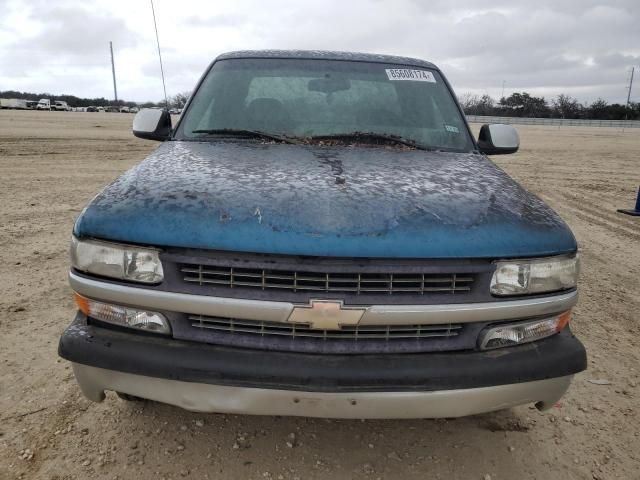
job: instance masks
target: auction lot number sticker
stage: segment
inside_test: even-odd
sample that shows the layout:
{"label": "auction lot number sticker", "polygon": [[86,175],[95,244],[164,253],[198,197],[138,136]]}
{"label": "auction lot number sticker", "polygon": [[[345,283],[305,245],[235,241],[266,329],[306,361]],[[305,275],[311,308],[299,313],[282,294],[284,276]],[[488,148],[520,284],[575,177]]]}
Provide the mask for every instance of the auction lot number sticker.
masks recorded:
{"label": "auction lot number sticker", "polygon": [[436,79],[430,71],[412,69],[385,69],[387,75],[389,80],[400,81],[421,81],[425,82],[436,83]]}

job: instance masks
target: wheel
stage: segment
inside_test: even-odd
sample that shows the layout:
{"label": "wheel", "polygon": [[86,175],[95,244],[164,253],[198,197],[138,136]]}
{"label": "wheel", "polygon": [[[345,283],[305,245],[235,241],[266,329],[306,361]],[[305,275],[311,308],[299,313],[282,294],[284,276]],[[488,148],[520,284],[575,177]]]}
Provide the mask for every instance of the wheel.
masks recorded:
{"label": "wheel", "polygon": [[137,402],[144,401],[144,399],[136,396],[120,392],[116,392],[117,396],[122,400],[127,401],[132,401]]}

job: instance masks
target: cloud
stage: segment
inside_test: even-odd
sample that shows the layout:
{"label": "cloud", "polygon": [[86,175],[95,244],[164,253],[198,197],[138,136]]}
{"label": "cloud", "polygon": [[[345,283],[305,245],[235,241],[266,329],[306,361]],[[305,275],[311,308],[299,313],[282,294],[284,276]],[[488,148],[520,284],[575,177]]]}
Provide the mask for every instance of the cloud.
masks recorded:
{"label": "cloud", "polygon": [[119,49],[135,49],[140,37],[126,26],[126,22],[114,13],[97,12],[87,9],[84,3],[62,2],[42,2],[34,1],[25,5],[15,1],[6,5],[9,14],[0,21],[0,30],[13,29],[10,38],[0,38],[0,83],[5,88],[36,92],[67,93],[91,96],[102,96],[108,93],[111,82],[108,76],[110,68],[109,40]]}
{"label": "cloud", "polygon": [[207,16],[199,15],[192,15],[185,18],[184,23],[189,26],[211,28],[225,27],[232,28],[238,28],[246,23],[247,17],[239,14],[220,14],[218,15]]}
{"label": "cloud", "polygon": [[17,35],[2,49],[2,53],[12,52],[14,56],[23,56],[30,59],[29,63],[33,65],[33,60],[67,58],[73,61],[88,59],[97,54],[103,54],[109,41],[113,41],[123,48],[132,48],[136,46],[138,39],[136,33],[128,29],[123,19],[115,16],[95,13],[88,10],[81,6],[69,7],[51,6],[49,3],[46,7],[30,8],[28,14],[24,20],[37,28],[37,32]]}
{"label": "cloud", "polygon": [[[171,0],[154,0],[169,93],[190,90],[213,58],[224,51],[267,48],[328,49],[386,53],[424,58],[439,64],[458,92],[488,93],[498,97],[504,80],[507,92],[525,90],[548,96],[567,93],[589,101],[601,96],[610,101],[625,101],[625,83],[631,66],[640,64],[640,5],[637,0],[537,0],[497,0],[480,4],[475,0],[432,0],[428,2],[417,0],[290,1],[271,0],[268,5],[257,0],[219,0],[213,10],[206,0],[184,0],[178,5]],[[84,95],[110,95],[108,41],[114,41],[119,92],[123,98],[137,100],[160,99],[162,93],[151,12],[148,3],[125,0],[95,0],[89,4],[79,0],[46,1],[0,0],[0,10],[8,12],[0,18],[0,84],[5,88],[46,90]]]}

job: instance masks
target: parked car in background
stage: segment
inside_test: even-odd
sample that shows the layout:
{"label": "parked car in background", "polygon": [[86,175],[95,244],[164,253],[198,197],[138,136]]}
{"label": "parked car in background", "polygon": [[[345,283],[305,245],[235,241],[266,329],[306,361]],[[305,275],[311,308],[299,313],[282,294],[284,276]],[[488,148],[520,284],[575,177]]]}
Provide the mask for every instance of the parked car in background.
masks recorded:
{"label": "parked car in background", "polygon": [[139,108],[135,106],[133,108],[132,106],[129,110],[130,113],[137,113],[139,112]]}
{"label": "parked car in background", "polygon": [[182,111],[182,109],[178,108],[171,108],[169,111],[170,114],[173,115],[180,115]]}
{"label": "parked car in background", "polygon": [[576,239],[561,218],[539,198],[524,189],[486,156],[513,153],[519,149],[519,136],[511,125],[483,125],[476,141],[445,75],[434,64],[413,58],[355,53],[288,51],[245,51],[221,55],[209,66],[174,129],[168,111],[144,108],[133,120],[134,136],[163,142],[156,151],[99,193],[81,213],[73,228],[69,279],[79,311],[59,342],[59,355],[70,361],[82,392],[92,401],[102,401],[108,389],[126,398],[143,397],[198,411],[347,418],[457,417],[533,403],[540,409],[552,408],[567,390],[574,375],[587,367],[585,348],[568,327],[576,301],[579,264]]}
{"label": "parked car in background", "polygon": [[130,111],[129,107],[127,106],[122,106],[119,108],[119,112],[122,113],[129,113]]}
{"label": "parked car in background", "polygon": [[104,112],[105,110],[105,108],[101,106],[97,106],[99,107],[96,107],[96,111],[99,112]]}
{"label": "parked car in background", "polygon": [[89,106],[86,108],[86,112],[96,112],[99,110],[94,106]]}
{"label": "parked car in background", "polygon": [[55,101],[53,105],[51,106],[51,110],[60,111],[70,111],[71,109],[68,105],[66,101]]}
{"label": "parked car in background", "polygon": [[36,107],[39,110],[51,110],[51,104],[50,99],[40,99]]}
{"label": "parked car in background", "polygon": [[109,107],[105,107],[105,111],[108,112],[114,113],[118,113],[120,110],[118,106],[107,106]]}

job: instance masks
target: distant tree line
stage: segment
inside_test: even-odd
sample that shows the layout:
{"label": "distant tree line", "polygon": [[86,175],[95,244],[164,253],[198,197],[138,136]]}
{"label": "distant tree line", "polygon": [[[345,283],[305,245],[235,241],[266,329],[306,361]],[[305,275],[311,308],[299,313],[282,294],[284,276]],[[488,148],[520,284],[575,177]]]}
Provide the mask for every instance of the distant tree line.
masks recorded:
{"label": "distant tree line", "polygon": [[[82,98],[72,95],[54,95],[47,93],[35,93],[8,90],[4,91],[0,91],[0,98],[13,98],[37,101],[44,98],[50,99],[52,103],[55,101],[65,101],[71,107],[77,107],[100,106],[105,107],[112,106],[116,107],[125,106],[131,107],[136,106],[144,108],[165,107],[165,101],[155,102],[146,102],[142,103],[122,100],[110,100],[103,97],[95,98]],[[191,92],[182,92],[168,98],[169,108],[183,108]]]}
{"label": "distant tree line", "polygon": [[[459,99],[466,115],[473,115],[580,119],[622,120],[626,118],[630,120],[640,120],[640,102],[631,102],[628,109],[624,105],[616,103],[610,104],[603,99],[599,99],[591,103],[579,103],[578,100],[568,95],[561,94],[549,102],[543,97],[537,97],[525,92],[516,92],[507,97],[503,97],[497,102],[489,95],[462,94]],[[52,102],[57,100],[64,101],[71,107],[107,106],[136,106],[144,108],[165,107],[165,101],[140,103],[122,100],[110,100],[103,97],[95,98],[82,98],[71,95],[54,95],[46,93],[33,93],[8,90],[0,92],[0,98],[18,98],[37,101],[42,98],[49,98]],[[180,92],[168,98],[169,108],[183,108],[192,92]]]}
{"label": "distant tree line", "polygon": [[591,103],[579,103],[578,100],[568,95],[561,94],[549,102],[543,97],[533,96],[526,92],[516,92],[507,97],[503,97],[497,102],[489,95],[464,94],[458,99],[466,114],[471,115],[552,118],[583,119],[620,120],[627,118],[631,120],[640,120],[640,102],[630,102],[628,110],[625,105],[616,103],[610,104],[603,99],[599,99]]}

